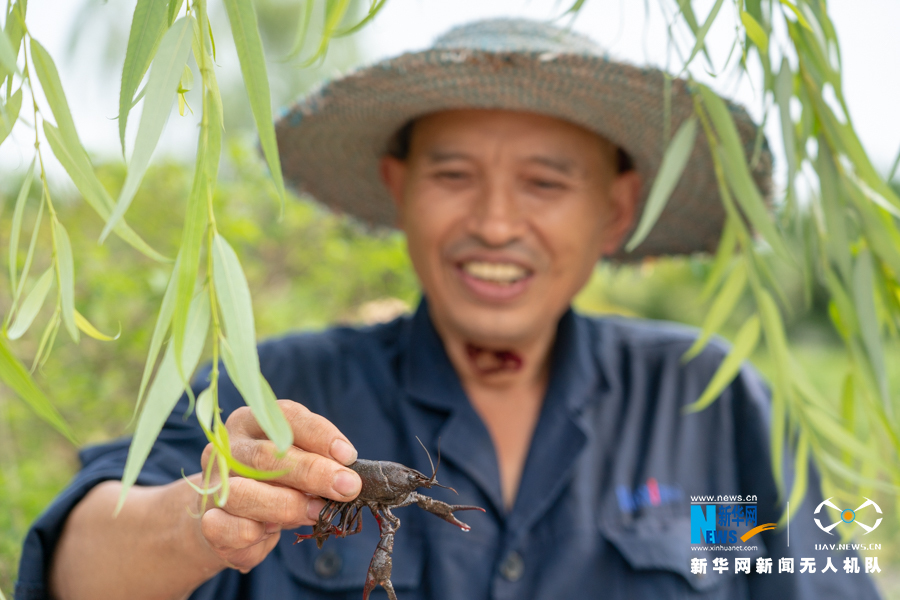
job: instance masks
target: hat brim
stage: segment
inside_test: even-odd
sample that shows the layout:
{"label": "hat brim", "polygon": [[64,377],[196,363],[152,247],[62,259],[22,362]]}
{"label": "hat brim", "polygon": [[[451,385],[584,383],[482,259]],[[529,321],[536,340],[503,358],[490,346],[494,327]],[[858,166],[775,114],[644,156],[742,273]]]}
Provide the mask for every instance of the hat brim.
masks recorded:
{"label": "hat brim", "polygon": [[[470,108],[501,109],[539,113],[569,121],[603,136],[627,151],[643,182],[640,203],[642,209],[667,147],[663,131],[673,132],[694,113],[693,102],[684,80],[672,80],[667,129],[663,71],[637,67],[592,55],[435,49],[398,56],[331,81],[293,106],[275,125],[284,178],[292,185],[337,212],[350,214],[372,226],[395,227],[395,208],[379,177],[379,162],[392,135],[410,119],[444,110]],[[708,143],[701,132],[681,178],[655,226],[643,242],[631,252],[620,251],[610,258],[621,263],[651,256],[711,252],[716,248],[725,218]],[[743,108],[728,102],[748,157],[752,154],[758,130]],[[771,156],[765,143],[752,175],[766,198],[771,185]]]}

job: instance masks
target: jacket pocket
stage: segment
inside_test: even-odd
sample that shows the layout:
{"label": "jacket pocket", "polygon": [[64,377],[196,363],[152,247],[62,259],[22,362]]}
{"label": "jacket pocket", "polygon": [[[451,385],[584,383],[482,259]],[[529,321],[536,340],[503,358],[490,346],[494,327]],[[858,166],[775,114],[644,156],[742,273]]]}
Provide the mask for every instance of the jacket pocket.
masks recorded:
{"label": "jacket pocket", "polygon": [[[634,573],[629,586],[632,590],[632,597],[675,598],[719,598],[735,600],[747,597],[747,586],[743,576],[738,577],[735,571],[736,558],[749,559],[752,573],[755,566],[755,558],[764,554],[759,542],[745,550],[730,552],[714,552],[696,549],[690,543],[690,517],[672,517],[664,520],[653,518],[640,519],[627,527],[600,523],[601,534],[618,552]],[[727,560],[727,569],[721,572],[715,571],[713,561],[716,556]],[[706,560],[705,573],[692,571],[692,559]],[[640,595],[640,591],[648,592],[648,596]]]}

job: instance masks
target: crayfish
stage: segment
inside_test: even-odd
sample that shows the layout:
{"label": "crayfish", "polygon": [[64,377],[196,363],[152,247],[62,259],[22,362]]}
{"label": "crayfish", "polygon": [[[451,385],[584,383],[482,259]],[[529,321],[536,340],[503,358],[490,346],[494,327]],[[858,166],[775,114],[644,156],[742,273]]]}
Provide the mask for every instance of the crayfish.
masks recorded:
{"label": "crayfish", "polygon": [[[464,510],[485,510],[481,507],[462,505],[450,505],[415,492],[418,487],[430,488],[436,486],[457,492],[450,487],[439,484],[436,479],[436,467],[429,456],[429,461],[432,467],[432,476],[428,477],[416,470],[395,462],[360,459],[348,467],[359,474],[362,481],[362,488],[357,498],[349,502],[327,501],[320,514],[311,534],[297,534],[295,544],[307,539],[314,538],[319,549],[331,534],[341,538],[358,533],[362,530],[362,508],[367,506],[378,523],[381,537],[369,566],[364,587],[363,600],[368,600],[370,593],[378,584],[386,590],[390,600],[397,600],[390,578],[392,569],[392,557],[394,536],[401,523],[399,518],[392,514],[391,509],[417,504],[421,508],[457,526],[464,531],[470,531],[470,526],[458,520],[452,513]],[[438,451],[438,467],[440,463],[440,455]],[[336,525],[333,520],[339,516]]]}

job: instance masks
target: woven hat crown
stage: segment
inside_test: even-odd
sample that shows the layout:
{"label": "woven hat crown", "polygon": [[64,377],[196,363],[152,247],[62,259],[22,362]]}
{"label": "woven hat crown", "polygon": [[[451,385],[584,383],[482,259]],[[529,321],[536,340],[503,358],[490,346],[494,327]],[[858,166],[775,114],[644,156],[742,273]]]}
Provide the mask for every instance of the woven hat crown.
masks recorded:
{"label": "woven hat crown", "polygon": [[465,49],[499,53],[512,52],[562,53],[600,56],[605,55],[599,45],[589,38],[566,29],[561,29],[545,23],[520,19],[492,19],[455,27],[436,39],[433,45],[434,49]]}

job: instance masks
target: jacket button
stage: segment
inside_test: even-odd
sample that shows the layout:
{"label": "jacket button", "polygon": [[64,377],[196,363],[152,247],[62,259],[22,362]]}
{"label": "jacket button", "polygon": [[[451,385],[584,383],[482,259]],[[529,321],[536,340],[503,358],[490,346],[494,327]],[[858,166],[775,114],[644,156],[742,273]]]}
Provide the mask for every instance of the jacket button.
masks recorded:
{"label": "jacket button", "polygon": [[342,564],[342,560],[336,552],[330,550],[326,550],[317,557],[314,563],[314,569],[317,575],[322,578],[327,579],[334,577],[340,571]]}
{"label": "jacket button", "polygon": [[504,559],[500,567],[500,573],[503,578],[510,582],[515,582],[519,580],[524,573],[524,562],[522,556],[518,553],[512,550]]}

